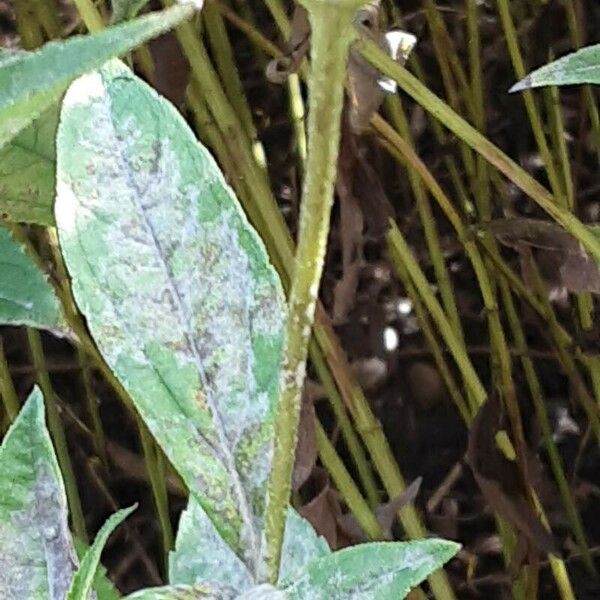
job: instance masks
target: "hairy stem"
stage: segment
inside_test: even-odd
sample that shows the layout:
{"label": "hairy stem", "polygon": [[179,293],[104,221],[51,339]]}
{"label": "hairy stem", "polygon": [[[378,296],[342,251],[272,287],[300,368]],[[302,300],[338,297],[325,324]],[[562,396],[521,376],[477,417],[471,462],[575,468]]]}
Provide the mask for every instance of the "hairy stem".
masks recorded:
{"label": "hairy stem", "polygon": [[308,128],[309,142],[306,177],[304,184],[296,262],[291,287],[287,328],[287,347],[284,362],[282,390],[276,424],[276,447],[269,485],[266,523],[266,563],[268,580],[273,583],[277,581],[286,512],[289,500],[300,407],[300,398],[304,378],[308,345],[310,338],[328,234],[340,134],[340,126],[348,49],[354,37],[352,24],[355,7],[352,3],[309,2],[307,7],[311,18],[313,66],[309,85],[310,105]]}

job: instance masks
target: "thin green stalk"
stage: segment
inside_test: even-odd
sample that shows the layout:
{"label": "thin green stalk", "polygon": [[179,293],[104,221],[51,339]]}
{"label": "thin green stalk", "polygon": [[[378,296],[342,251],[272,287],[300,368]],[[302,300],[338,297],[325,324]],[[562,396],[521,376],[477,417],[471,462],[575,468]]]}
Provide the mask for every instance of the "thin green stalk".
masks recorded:
{"label": "thin green stalk", "polygon": [[463,378],[466,387],[471,393],[477,405],[470,408],[469,425],[477,409],[486,401],[487,393],[478,376],[469,358],[463,345],[456,335],[448,319],[436,298],[430,286],[402,234],[394,222],[390,222],[390,229],[388,233],[388,246],[393,264],[400,272],[405,269],[409,275],[439,332],[455,361]]}
{"label": "thin green stalk", "polygon": [[[299,75],[295,73],[290,73],[287,80],[290,119],[294,128],[296,147],[298,156],[299,176],[303,175],[305,162],[307,155],[307,143],[305,121],[305,110]],[[265,3],[278,28],[284,39],[289,39],[290,31],[290,27],[285,10],[280,2],[276,0],[265,0]]]}
{"label": "thin green stalk", "polygon": [[261,168],[266,169],[266,157],[264,149],[259,139],[253,120],[251,111],[246,99],[242,83],[239,76],[233,53],[222,17],[217,8],[211,3],[207,3],[202,13],[205,23],[205,30],[213,52],[215,63],[225,91],[231,104],[235,111],[246,134],[251,141],[253,153],[257,163]]}
{"label": "thin green stalk", "polygon": [[55,39],[61,37],[62,26],[59,17],[58,8],[53,0],[32,0],[35,13],[38,21],[45,33],[48,39]]}
{"label": "thin green stalk", "polygon": [[470,410],[450,370],[439,342],[439,335],[432,325],[423,302],[403,262],[395,259],[392,246],[388,244],[388,253],[392,259],[394,267],[410,298],[422,332],[430,349],[439,373],[445,384],[449,394],[465,423],[469,424],[472,419]]}
{"label": "thin green stalk", "polygon": [[106,454],[106,443],[98,406],[98,400],[94,392],[91,377],[91,370],[88,357],[79,346],[77,349],[77,356],[80,368],[82,385],[88,414],[91,420],[93,433],[92,437],[94,449],[97,455],[100,459],[104,467],[108,467],[108,462]]}
{"label": "thin green stalk", "polygon": [[[417,173],[409,166],[407,170],[409,180],[415,199],[428,250],[433,266],[445,311],[457,334],[460,338],[464,339],[463,330],[455,300],[454,292],[442,251],[436,224],[427,195],[421,180]],[[399,96],[389,97],[387,105],[393,125],[398,132],[407,143],[414,146],[409,124]]]}
{"label": "thin green stalk", "polygon": [[139,435],[142,445],[146,470],[151,483],[155,505],[161,529],[163,552],[163,562],[164,572],[168,574],[168,565],[169,553],[173,547],[174,543],[173,533],[169,511],[169,506],[166,485],[166,480],[164,476],[164,468],[160,451],[150,433],[141,418],[137,415],[137,423]]}
{"label": "thin green stalk", "polygon": [[[444,83],[452,86],[453,90],[452,97],[458,98],[459,94],[452,82],[452,72],[461,89],[462,97],[465,106],[469,115],[473,117],[476,111],[472,96],[473,90],[471,89],[454,44],[446,28],[444,21],[439,12],[434,0],[423,0],[425,13],[432,35],[433,42],[438,64],[443,73],[447,71],[448,82],[446,82],[446,77],[444,77]],[[459,103],[456,103],[455,110],[457,109]]]}
{"label": "thin green stalk", "polygon": [[31,0],[15,0],[14,5],[17,27],[22,47],[27,50],[32,50],[42,45],[44,40],[42,31],[36,17],[34,7]]}
{"label": "thin green stalk", "polygon": [[529,355],[527,341],[508,286],[506,284],[501,287],[502,296],[507,318],[516,347],[521,354],[521,363],[534,406],[552,471],[560,493],[563,505],[573,533],[582,553],[582,557],[589,573],[593,576],[597,574],[588,546],[580,516],[562,465],[562,461],[554,439],[552,428],[543,396],[542,389],[533,361]]}
{"label": "thin green stalk", "polygon": [[285,519],[291,488],[291,479],[299,418],[301,392],[304,379],[307,354],[328,236],[340,135],[340,126],[349,46],[354,36],[353,19],[358,3],[340,4],[315,1],[308,4],[311,26],[313,67],[309,83],[311,109],[308,122],[309,144],[306,175],[303,190],[295,268],[290,291],[281,395],[275,424],[276,440],[272,470],[270,475],[265,523],[265,532],[267,547],[266,560],[269,582],[277,582]]}
{"label": "thin green stalk", "polygon": [[92,33],[100,31],[104,29],[105,25],[101,14],[92,0],[72,0],[87,29]]}
{"label": "thin green stalk", "polygon": [[372,470],[360,441],[352,425],[332,376],[326,364],[325,358],[317,343],[313,339],[309,345],[310,358],[328,398],[336,419],[336,423],[340,428],[342,435],[355,464],[359,478],[366,494],[369,504],[373,508],[379,504],[380,499]]}
{"label": "thin green stalk", "polygon": [[475,150],[481,154],[510,180],[530,197],[557,222],[582,243],[585,248],[600,262],[600,241],[579,219],[554,202],[554,196],[504,153],[457,114],[445,103],[423,85],[403,67],[394,61],[384,52],[369,40],[361,40],[357,45],[364,57],[383,73],[396,81],[402,89],[412,97],[428,111],[435,115],[448,128]]}
{"label": "thin green stalk", "polygon": [[4,350],[4,345],[2,336],[0,334],[0,393],[3,405],[8,418],[9,423],[12,423],[16,417],[20,409],[20,403],[14,385]]}
{"label": "thin green stalk", "polygon": [[84,541],[88,540],[83,512],[79,495],[75,476],[69,453],[65,434],[61,420],[53,388],[47,371],[40,333],[35,329],[27,328],[26,332],[31,356],[36,373],[36,377],[45,399],[48,423],[48,427],[53,441],[57,457],[63,477],[74,533]]}
{"label": "thin green stalk", "polygon": [[[481,54],[477,0],[466,0],[467,32],[470,78],[470,88],[473,100],[473,123],[480,132],[485,132],[485,110],[482,75]],[[476,179],[475,198],[480,222],[486,222],[491,218],[490,199],[490,184],[487,164],[482,156],[478,154],[476,160]]]}
{"label": "thin green stalk", "polygon": [[[541,117],[531,90],[524,90],[523,99],[536,143],[544,164],[550,185],[556,202],[563,203],[564,191],[561,185],[553,155],[548,146]],[[521,80],[526,76],[527,72],[519,46],[513,20],[510,12],[510,8],[507,0],[497,0],[497,5],[513,67],[517,80]]]}
{"label": "thin green stalk", "polygon": [[348,506],[359,525],[369,539],[374,540],[382,540],[383,532],[380,525],[371,509],[360,492],[328,437],[320,422],[316,420],[315,425],[316,443],[320,459],[335,484],[337,489]]}

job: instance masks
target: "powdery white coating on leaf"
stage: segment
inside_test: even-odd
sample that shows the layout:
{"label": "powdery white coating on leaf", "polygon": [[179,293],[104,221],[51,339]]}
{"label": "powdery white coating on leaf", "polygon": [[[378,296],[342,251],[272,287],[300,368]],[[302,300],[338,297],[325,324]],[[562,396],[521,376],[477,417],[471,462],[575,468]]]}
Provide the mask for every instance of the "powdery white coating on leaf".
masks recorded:
{"label": "powdery white coating on leaf", "polygon": [[[247,565],[254,569],[258,556],[266,486],[272,454],[273,422],[278,390],[283,333],[284,302],[281,287],[260,240],[249,225],[209,153],[197,143],[178,112],[115,60],[98,73],[81,77],[67,92],[57,139],[57,188],[56,217],[63,254],[73,279],[74,294],[102,354],[131,395],[144,420],[218,530]],[[90,80],[94,94],[86,92]]]}
{"label": "powdery white coating on leaf", "polygon": [[210,584],[199,584],[194,586],[182,585],[174,585],[144,589],[127,596],[124,600],[233,600],[237,597],[237,593],[232,589],[225,586],[220,587],[216,587]]}
{"label": "powdery white coating on leaf", "polygon": [[363,544],[342,550],[311,562],[290,582],[284,588],[291,600],[396,600],[405,596],[411,588],[417,585],[436,569],[440,567],[457,552],[459,545],[452,542],[431,539],[408,542],[388,542]]}
{"label": "powdery white coating on leaf", "polygon": [[279,582],[284,585],[292,582],[297,575],[302,570],[312,561],[325,556],[331,553],[328,545],[324,538],[318,535],[309,522],[298,514],[292,507],[288,508],[279,573]]}
{"label": "powdery white coating on leaf", "polygon": [[0,449],[0,553],[0,598],[7,600],[39,599],[48,600],[64,600],[75,568],[75,556],[68,527],[66,498],[58,466],[44,420],[44,405],[41,393],[36,387],[6,436]]}
{"label": "powdery white coating on leaf", "polygon": [[280,590],[269,584],[261,584],[251,589],[239,596],[237,600],[287,600],[288,596],[284,591]]}
{"label": "powdery white coating on leaf", "polygon": [[181,517],[174,550],[169,555],[169,580],[171,584],[186,584],[191,585],[199,583],[217,584],[227,584],[239,594],[253,585],[252,576],[246,567],[223,540],[202,508],[191,496],[188,505]]}

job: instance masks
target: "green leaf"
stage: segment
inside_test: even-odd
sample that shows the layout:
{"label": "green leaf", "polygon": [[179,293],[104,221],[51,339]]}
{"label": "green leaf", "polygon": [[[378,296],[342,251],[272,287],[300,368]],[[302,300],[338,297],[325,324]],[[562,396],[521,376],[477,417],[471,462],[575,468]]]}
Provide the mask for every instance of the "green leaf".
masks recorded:
{"label": "green leaf", "polygon": [[557,86],[589,83],[594,84],[600,84],[600,44],[589,46],[558,59],[534,71],[512,87],[509,91],[516,92],[531,88],[553,85]]}
{"label": "green leaf", "polygon": [[253,586],[252,575],[244,564],[224,541],[203,509],[194,498],[190,497],[187,508],[183,513],[180,520],[174,549],[169,556],[169,583],[174,584],[196,584],[201,582],[212,584],[227,584],[239,593]]}
{"label": "green leaf", "polygon": [[[240,593],[252,589],[253,577],[246,567],[221,538],[203,509],[194,499],[190,498],[187,509],[183,512],[179,524],[175,547],[169,557],[169,581],[173,584],[194,584],[202,582],[229,585]],[[294,574],[301,570],[311,561],[329,554],[330,550],[325,540],[317,534],[309,523],[290,507],[287,516],[282,553],[280,572],[280,581],[293,578]]]}
{"label": "green leaf", "polygon": [[99,72],[86,75],[73,84],[65,96],[57,140],[57,195],[55,211],[62,250],[72,277],[75,297],[103,356],[124,385],[152,433],[220,533],[253,573],[258,567],[266,488],[272,454],[274,414],[278,395],[283,336],[284,301],[280,283],[263,246],[207,150],[198,143],[177,110],[115,60]]}
{"label": "green leaf", "polygon": [[55,188],[55,140],[58,121],[58,105],[55,105],[10,141],[0,152],[0,218],[8,221],[34,223],[42,225],[54,225],[53,207]]}
{"label": "green leaf", "polygon": [[279,581],[291,580],[295,577],[297,572],[303,570],[310,561],[329,555],[331,551],[325,539],[318,535],[310,523],[290,507],[287,514],[279,573]]}
{"label": "green leaf", "polygon": [[0,449],[0,538],[0,598],[63,600],[75,569],[75,556],[67,521],[67,503],[60,472],[49,435],[45,426],[43,397],[39,389],[35,388],[21,410],[6,436]]}
{"label": "green leaf", "polygon": [[411,588],[423,581],[427,576],[440,567],[456,553],[460,546],[453,542],[431,539],[417,541],[367,543],[338,551],[308,564],[304,571],[283,587],[291,600],[348,600],[352,599],[393,600],[404,598]]}
{"label": "green leaf", "polygon": [[144,589],[127,596],[124,600],[228,600],[233,600],[238,597],[237,592],[234,590],[225,586],[217,586],[209,584],[199,584],[194,586],[186,585],[174,585]]}
{"label": "green leaf", "polygon": [[[106,574],[106,570],[104,566],[100,564],[97,569],[93,583],[93,589],[96,594],[97,600],[118,600],[122,597],[117,591],[113,583],[108,578]],[[81,560],[85,555],[89,548],[88,545],[77,538],[74,538],[73,540],[78,558]]]}
{"label": "green leaf", "polygon": [[127,23],[108,28],[100,32],[84,36],[73,36],[64,41],[50,42],[35,52],[27,53],[2,54],[0,62],[0,149],[21,130],[38,117],[58,99],[72,80],[85,72],[99,67],[110,58],[124,54],[151,38],[169,30],[183,20],[191,16],[193,9],[190,5],[178,5],[157,13],[144,16]]}
{"label": "green leaf", "polygon": [[87,550],[73,579],[67,595],[66,600],[87,600],[90,591],[99,565],[102,551],[108,539],[118,525],[122,522],[137,508],[137,504],[128,508],[120,510],[109,517],[98,533],[91,547]]}
{"label": "green leaf", "polygon": [[53,288],[47,280],[46,276],[33,261],[22,246],[14,239],[7,228],[0,225],[0,324],[17,325],[24,325],[56,331],[64,330],[66,327],[59,303]]}

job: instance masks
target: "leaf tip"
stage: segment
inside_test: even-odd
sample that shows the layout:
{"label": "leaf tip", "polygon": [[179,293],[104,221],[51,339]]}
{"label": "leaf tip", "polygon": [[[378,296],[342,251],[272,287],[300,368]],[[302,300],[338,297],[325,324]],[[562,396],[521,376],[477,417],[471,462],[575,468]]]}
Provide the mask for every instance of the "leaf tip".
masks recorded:
{"label": "leaf tip", "polygon": [[523,79],[515,84],[509,89],[509,93],[513,93],[529,89],[534,86],[530,74]]}

